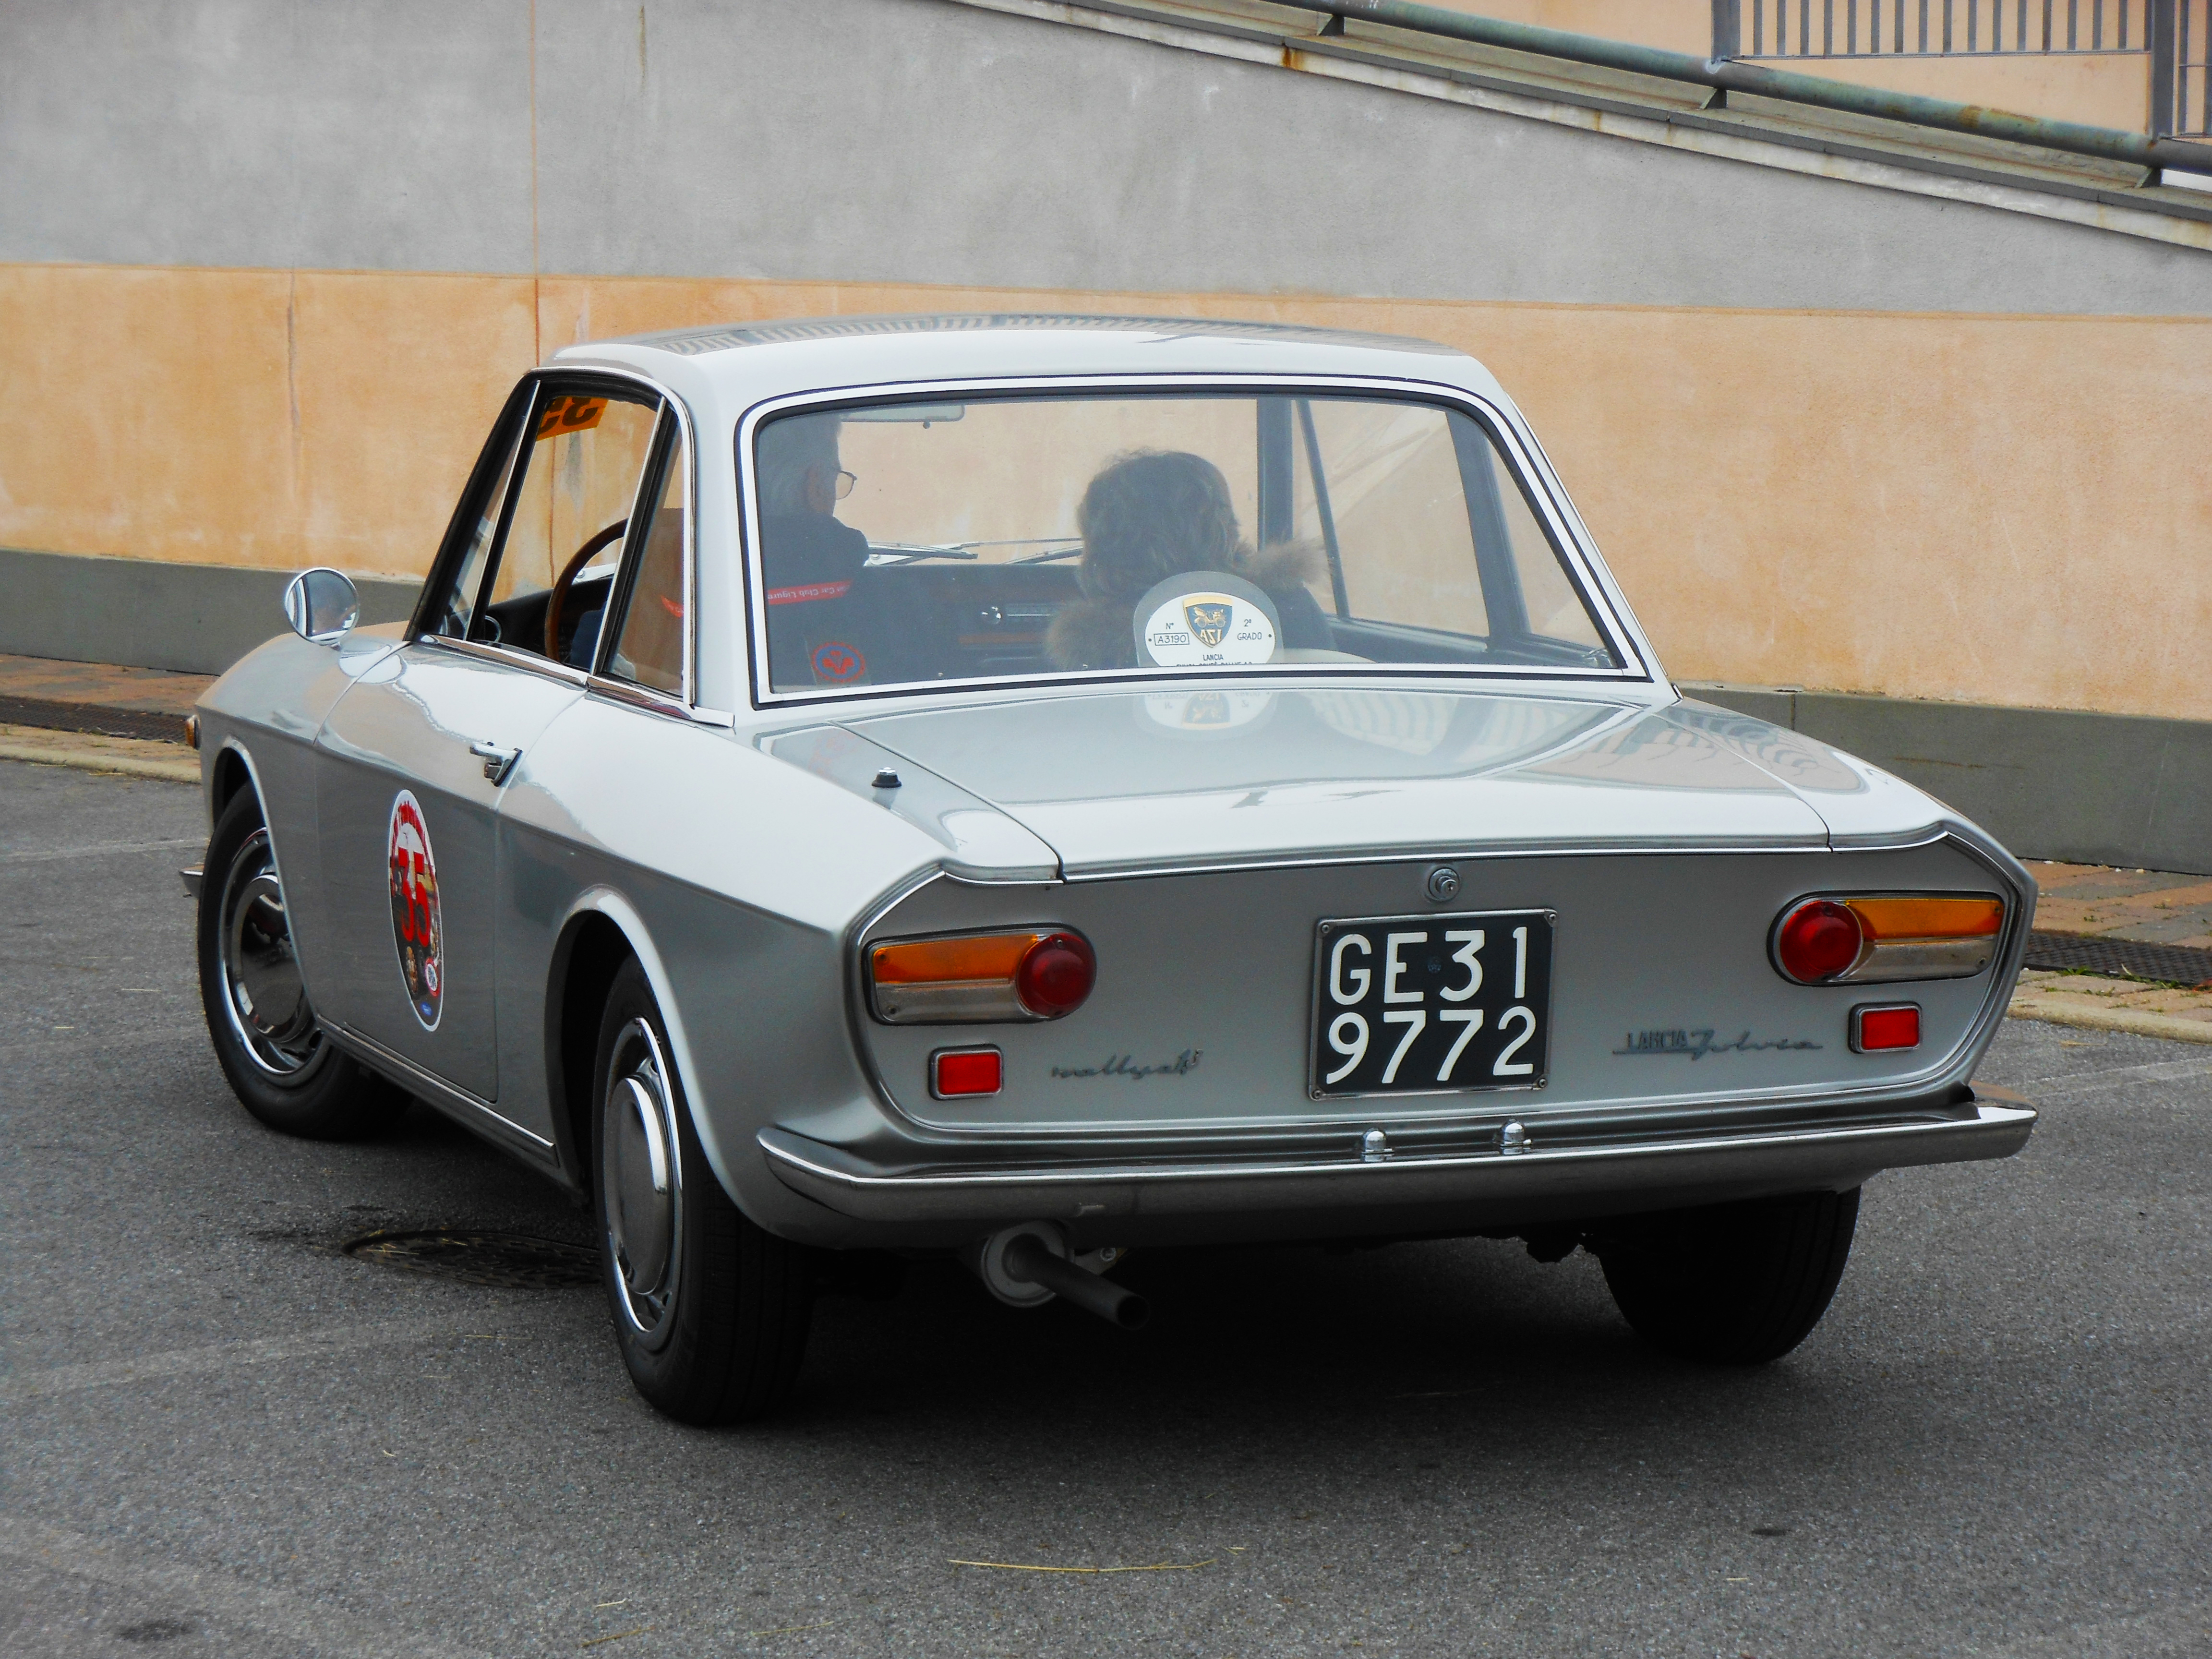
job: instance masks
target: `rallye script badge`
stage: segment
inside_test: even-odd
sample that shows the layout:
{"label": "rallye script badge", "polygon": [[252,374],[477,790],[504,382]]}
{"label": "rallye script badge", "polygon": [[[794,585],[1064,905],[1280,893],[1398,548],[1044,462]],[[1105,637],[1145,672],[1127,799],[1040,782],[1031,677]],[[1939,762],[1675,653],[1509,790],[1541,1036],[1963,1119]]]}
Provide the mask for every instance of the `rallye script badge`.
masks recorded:
{"label": "rallye script badge", "polygon": [[413,1012],[425,1030],[435,1030],[440,1020],[443,988],[441,922],[434,858],[425,818],[417,799],[404,789],[394,798],[387,836],[390,889],[394,939],[403,977]]}

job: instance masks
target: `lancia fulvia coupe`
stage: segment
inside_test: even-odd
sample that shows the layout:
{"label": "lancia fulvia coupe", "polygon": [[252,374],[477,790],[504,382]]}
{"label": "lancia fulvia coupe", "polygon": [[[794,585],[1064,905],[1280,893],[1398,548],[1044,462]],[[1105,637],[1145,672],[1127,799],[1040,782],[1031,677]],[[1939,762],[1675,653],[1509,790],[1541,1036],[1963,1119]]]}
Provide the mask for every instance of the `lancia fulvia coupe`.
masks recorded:
{"label": "lancia fulvia coupe", "polygon": [[2035,898],[2029,874],[1984,831],[1899,779],[1802,735],[1684,697],[1669,681],[1520,412],[1475,361],[1425,342],[1259,325],[1010,313],[741,325],[573,347],[521,379],[490,429],[407,624],[361,627],[349,580],[319,569],[294,581],[283,632],[219,680],[197,714],[211,836],[198,891],[199,962],[213,1045],[242,1103],[270,1127],[313,1138],[365,1133],[419,1099],[532,1165],[593,1206],[616,1341],[643,1397],[693,1424],[754,1417],[789,1394],[823,1277],[862,1259],[957,1255],[1006,1304],[1065,1303],[1134,1326],[1145,1304],[1110,1275],[1125,1251],[1182,1245],[1496,1237],[1552,1260],[1589,1249],[1632,1329],[1678,1356],[1730,1365],[1774,1360],[1813,1329],[1844,1272],[1863,1182],[1884,1170],[2015,1152],[2035,1114],[1971,1082],[2003,1013]]}

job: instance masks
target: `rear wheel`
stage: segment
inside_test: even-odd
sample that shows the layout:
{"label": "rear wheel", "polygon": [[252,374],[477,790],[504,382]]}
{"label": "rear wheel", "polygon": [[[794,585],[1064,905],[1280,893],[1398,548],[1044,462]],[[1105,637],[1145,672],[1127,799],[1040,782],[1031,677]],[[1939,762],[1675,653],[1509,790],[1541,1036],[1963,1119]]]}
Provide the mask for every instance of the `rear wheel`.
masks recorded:
{"label": "rear wheel", "polygon": [[204,1011],[216,1054],[236,1096],[251,1114],[272,1129],[310,1139],[357,1138],[385,1127],[407,1107],[408,1096],[333,1047],[316,1020],[298,963],[280,874],[260,804],[250,789],[241,789],[218,817],[204,862],[198,916],[198,951]]}
{"label": "rear wheel", "polygon": [[617,973],[602,1016],[595,1066],[593,1151],[603,1270],[617,1343],[634,1384],[647,1401],[666,1415],[699,1426],[740,1421],[763,1415],[787,1400],[800,1368],[811,1318],[813,1266],[805,1248],[775,1237],[747,1219],[725,1194],[696,1136],[659,1012],[641,969],[633,958]]}
{"label": "rear wheel", "polygon": [[1756,1365],[1776,1359],[1800,1345],[1824,1315],[1844,1269],[1854,1232],[1860,1194],[1856,1188],[1840,1194],[1822,1192],[1675,1212],[1626,1222],[1595,1232],[1589,1242],[1600,1256],[1609,1288],[1621,1313],[1641,1337],[1681,1357],[1712,1364]]}

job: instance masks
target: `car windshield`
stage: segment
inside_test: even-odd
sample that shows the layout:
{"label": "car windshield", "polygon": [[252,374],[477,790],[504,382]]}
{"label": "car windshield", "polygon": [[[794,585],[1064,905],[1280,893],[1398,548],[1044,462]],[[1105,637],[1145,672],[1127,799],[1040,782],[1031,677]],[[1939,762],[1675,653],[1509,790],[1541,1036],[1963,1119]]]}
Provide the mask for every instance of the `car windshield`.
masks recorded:
{"label": "car windshield", "polygon": [[761,597],[771,687],[778,691],[1058,675],[1234,671],[1279,665],[1372,664],[1429,669],[1618,669],[1621,662],[1522,479],[1486,426],[1463,410],[1435,403],[1362,396],[1133,394],[995,397],[796,412],[760,422],[752,453]]}

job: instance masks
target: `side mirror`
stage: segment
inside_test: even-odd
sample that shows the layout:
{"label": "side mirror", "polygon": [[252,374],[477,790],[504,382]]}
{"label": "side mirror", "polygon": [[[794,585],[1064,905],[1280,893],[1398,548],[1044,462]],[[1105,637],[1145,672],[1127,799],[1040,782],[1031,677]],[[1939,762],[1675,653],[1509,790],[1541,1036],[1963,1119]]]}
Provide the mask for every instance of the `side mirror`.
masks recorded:
{"label": "side mirror", "polygon": [[357,591],[349,578],[337,570],[318,567],[297,574],[286,587],[283,602],[285,617],[293,631],[308,641],[319,645],[336,645],[356,625],[360,610]]}

